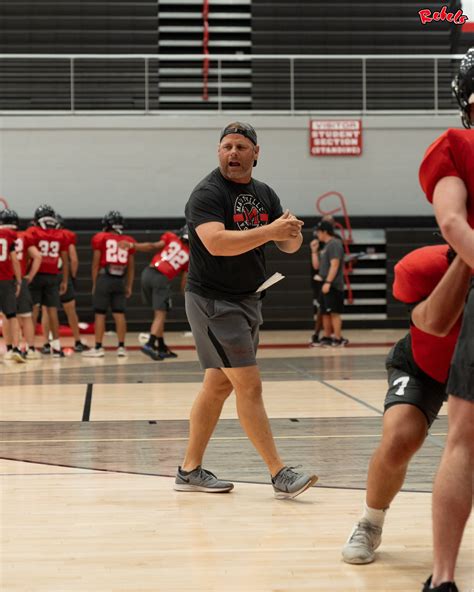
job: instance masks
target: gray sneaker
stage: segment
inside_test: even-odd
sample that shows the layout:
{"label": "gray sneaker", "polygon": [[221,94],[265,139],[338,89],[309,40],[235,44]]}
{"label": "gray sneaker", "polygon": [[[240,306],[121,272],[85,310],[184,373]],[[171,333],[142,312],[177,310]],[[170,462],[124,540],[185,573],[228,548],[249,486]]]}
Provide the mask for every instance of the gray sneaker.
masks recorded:
{"label": "gray sneaker", "polygon": [[178,470],[175,481],[174,490],[179,491],[187,491],[215,493],[219,493],[230,492],[234,487],[233,483],[219,480],[214,474],[198,466],[197,468],[187,474],[183,474],[181,467],[178,467]]}
{"label": "gray sneaker", "polygon": [[296,497],[317,482],[318,478],[316,475],[310,475],[306,473],[299,473],[293,470],[295,467],[285,467],[279,471],[276,476],[272,478],[272,482],[275,496],[278,499],[291,499]]}
{"label": "gray sneaker", "polygon": [[365,519],[361,519],[355,526],[342,550],[342,558],[346,563],[355,564],[364,564],[373,562],[375,558],[375,551],[381,543],[382,528],[374,525]]}

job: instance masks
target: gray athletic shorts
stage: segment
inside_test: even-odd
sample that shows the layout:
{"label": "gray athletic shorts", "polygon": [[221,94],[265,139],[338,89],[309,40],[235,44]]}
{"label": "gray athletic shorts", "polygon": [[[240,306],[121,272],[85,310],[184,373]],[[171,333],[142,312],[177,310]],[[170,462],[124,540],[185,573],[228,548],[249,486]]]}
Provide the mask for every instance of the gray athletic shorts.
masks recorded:
{"label": "gray athletic shorts", "polygon": [[209,299],[188,291],[185,295],[185,302],[187,317],[191,327],[202,369],[213,368],[236,368],[256,365],[256,355],[259,338],[259,327],[263,322],[261,310],[262,304],[259,296],[250,297],[238,302]]}
{"label": "gray athletic shorts", "polygon": [[60,302],[58,278],[57,274],[37,273],[30,285],[30,290],[34,305],[44,305],[48,307],[52,307],[59,308]]}
{"label": "gray athletic shorts", "polygon": [[159,271],[149,266],[143,270],[141,277],[141,289],[143,302],[155,310],[168,311],[171,307],[171,281],[163,274]]}
{"label": "gray athletic shorts", "polygon": [[16,316],[16,307],[15,284],[15,280],[0,280],[0,311],[8,318]]}
{"label": "gray athletic shorts", "polygon": [[474,280],[473,280],[464,311],[462,328],[457,343],[451,365],[447,388],[447,393],[469,401],[474,401]]}
{"label": "gray athletic shorts", "polygon": [[17,315],[27,315],[32,313],[33,302],[31,294],[28,283],[24,278],[22,281],[20,293],[17,299]]}
{"label": "gray athletic shorts", "polygon": [[125,277],[115,276],[104,274],[98,274],[95,290],[93,297],[93,303],[94,311],[98,314],[105,314],[110,307],[113,313],[124,313],[126,307],[125,284]]}

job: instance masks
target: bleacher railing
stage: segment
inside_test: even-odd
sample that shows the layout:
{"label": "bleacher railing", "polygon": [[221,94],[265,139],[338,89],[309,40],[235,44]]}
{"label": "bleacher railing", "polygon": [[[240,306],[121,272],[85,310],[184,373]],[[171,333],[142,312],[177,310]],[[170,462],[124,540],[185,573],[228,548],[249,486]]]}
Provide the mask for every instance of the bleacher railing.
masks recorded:
{"label": "bleacher railing", "polygon": [[[0,54],[0,114],[13,114],[29,112],[83,113],[100,111],[150,114],[164,111],[212,113],[235,110],[257,113],[291,114],[321,112],[329,113],[368,114],[404,113],[423,114],[452,112],[457,108],[450,91],[450,82],[463,55],[279,55],[113,54]],[[203,85],[207,85],[207,97],[203,90]],[[202,67],[206,63],[205,77]]]}

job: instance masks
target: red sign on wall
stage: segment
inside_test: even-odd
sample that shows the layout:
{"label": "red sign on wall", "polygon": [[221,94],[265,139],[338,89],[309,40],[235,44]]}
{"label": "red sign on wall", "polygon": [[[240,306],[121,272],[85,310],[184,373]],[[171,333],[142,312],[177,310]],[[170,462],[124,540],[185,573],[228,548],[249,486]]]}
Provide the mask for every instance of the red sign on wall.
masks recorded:
{"label": "red sign on wall", "polygon": [[359,156],[362,152],[362,124],[361,120],[310,120],[310,155],[315,156]]}

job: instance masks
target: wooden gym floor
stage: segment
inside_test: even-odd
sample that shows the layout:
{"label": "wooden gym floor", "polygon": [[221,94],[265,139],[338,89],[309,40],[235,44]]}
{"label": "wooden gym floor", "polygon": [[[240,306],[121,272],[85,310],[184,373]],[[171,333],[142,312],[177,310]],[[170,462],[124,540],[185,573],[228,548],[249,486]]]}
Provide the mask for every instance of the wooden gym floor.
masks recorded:
{"label": "wooden gym floor", "polygon": [[[190,335],[170,334],[168,340],[180,357],[155,363],[138,351],[137,335],[128,335],[127,344],[134,347],[127,358],[117,358],[111,349],[103,359],[85,359],[76,354],[62,360],[44,358],[24,365],[0,363],[0,413],[1,537],[0,590],[16,592],[146,592],[223,591],[229,592],[344,591],[419,591],[431,568],[431,487],[446,435],[447,421],[444,411],[434,425],[423,448],[411,463],[403,491],[396,498],[387,517],[382,544],[375,563],[365,566],[350,566],[340,560],[340,550],[361,512],[368,461],[380,437],[383,402],[386,389],[384,358],[390,346],[403,332],[384,330],[346,332],[351,344],[346,349],[308,348],[309,334],[301,332],[263,332],[259,356],[266,406],[280,453],[288,464],[315,470],[321,479],[316,486],[294,501],[275,501],[266,469],[239,426],[232,396],[228,401],[206,455],[205,467],[236,483],[233,493],[225,495],[187,494],[172,491],[173,477],[182,457],[187,438],[187,418],[202,377]],[[474,531],[471,520],[466,531],[458,563],[457,581],[462,592],[474,590]],[[111,336],[105,345],[115,345]]]}

